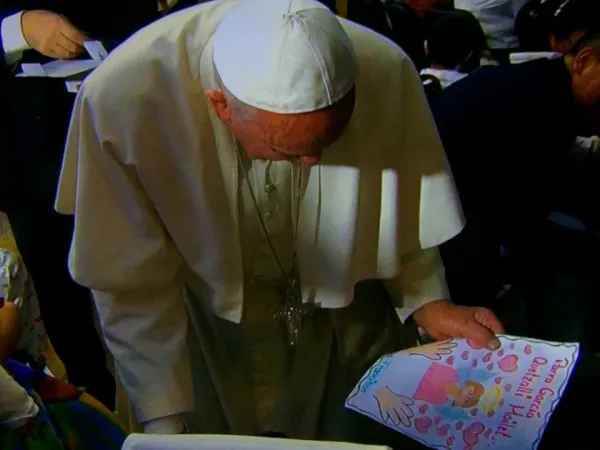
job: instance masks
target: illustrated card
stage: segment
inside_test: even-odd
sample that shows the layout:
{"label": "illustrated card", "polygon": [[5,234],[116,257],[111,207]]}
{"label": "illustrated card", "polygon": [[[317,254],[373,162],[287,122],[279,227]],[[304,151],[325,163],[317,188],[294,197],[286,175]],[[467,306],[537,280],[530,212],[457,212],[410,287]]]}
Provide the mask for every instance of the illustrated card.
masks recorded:
{"label": "illustrated card", "polygon": [[432,448],[452,450],[509,449],[537,449],[546,426],[564,391],[575,365],[579,352],[579,344],[547,342],[533,339],[500,335],[501,349],[492,352],[464,339],[452,339],[422,346],[382,357],[367,372],[346,401],[346,407],[368,416]]}

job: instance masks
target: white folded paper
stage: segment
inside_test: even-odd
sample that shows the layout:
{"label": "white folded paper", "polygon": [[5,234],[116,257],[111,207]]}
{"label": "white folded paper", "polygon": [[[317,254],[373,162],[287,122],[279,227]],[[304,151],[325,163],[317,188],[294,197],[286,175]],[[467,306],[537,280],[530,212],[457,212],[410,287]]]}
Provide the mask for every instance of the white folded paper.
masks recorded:
{"label": "white folded paper", "polygon": [[121,450],[391,450],[387,447],[375,446],[368,446],[355,444],[327,442],[293,440],[255,437],[215,435],[153,435],[133,434],[128,437]]}
{"label": "white folded paper", "polygon": [[57,60],[44,64],[22,64],[21,66],[22,72],[16,75],[18,77],[40,77],[61,78],[65,78],[83,73],[94,69],[99,66],[102,61],[100,60]]}
{"label": "white folded paper", "polygon": [[509,54],[510,64],[518,64],[532,61],[542,59],[554,59],[561,56],[560,54],[553,52],[518,52]]}
{"label": "white folded paper", "polygon": [[55,60],[45,64],[27,63],[21,64],[21,72],[16,75],[18,77],[39,77],[62,78],[70,77],[88,72],[98,67],[108,54],[101,42],[97,41],[86,41],[84,45],[91,59],[87,60]]}

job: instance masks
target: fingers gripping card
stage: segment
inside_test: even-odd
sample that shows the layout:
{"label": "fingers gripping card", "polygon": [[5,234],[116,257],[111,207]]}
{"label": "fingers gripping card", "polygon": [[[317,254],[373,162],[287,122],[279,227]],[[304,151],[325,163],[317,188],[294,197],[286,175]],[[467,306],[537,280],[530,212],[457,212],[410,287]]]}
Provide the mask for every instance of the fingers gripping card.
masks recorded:
{"label": "fingers gripping card", "polygon": [[507,336],[499,336],[502,345],[499,350],[492,352],[464,339],[450,339],[385,356],[376,362],[364,376],[346,401],[346,407],[368,416],[432,448],[452,450],[507,449],[536,449],[546,426],[563,393],[579,354],[579,345],[547,342],[532,339]]}

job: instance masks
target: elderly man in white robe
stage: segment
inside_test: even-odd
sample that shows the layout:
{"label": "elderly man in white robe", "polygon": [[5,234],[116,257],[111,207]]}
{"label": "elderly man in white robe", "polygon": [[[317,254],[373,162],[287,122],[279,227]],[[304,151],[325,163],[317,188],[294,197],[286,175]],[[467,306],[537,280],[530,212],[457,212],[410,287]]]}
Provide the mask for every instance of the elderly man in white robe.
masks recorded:
{"label": "elderly man in white robe", "polygon": [[501,326],[490,310],[454,306],[449,300],[436,246],[460,233],[463,223],[455,188],[416,71],[402,50],[379,35],[335,16],[314,0],[220,0],[185,10],[145,28],[114,52],[84,83],[76,101],[57,198],[57,210],[77,218],[69,265],[74,279],[93,290],[103,332],[136,415],[146,433],[282,434],[293,438],[388,443],[401,435],[344,409],[344,399],[375,358],[404,347],[401,322],[413,321],[434,340],[461,335],[495,349]]}

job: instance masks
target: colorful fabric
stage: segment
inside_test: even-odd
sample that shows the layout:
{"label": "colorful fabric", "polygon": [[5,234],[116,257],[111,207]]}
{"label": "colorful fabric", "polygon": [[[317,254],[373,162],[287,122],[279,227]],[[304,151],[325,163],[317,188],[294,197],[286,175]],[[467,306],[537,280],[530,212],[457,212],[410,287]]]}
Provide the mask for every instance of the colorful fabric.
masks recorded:
{"label": "colorful fabric", "polygon": [[124,428],[114,415],[95,399],[72,386],[14,361],[7,360],[4,365],[7,370],[38,404],[40,411],[36,419],[20,429],[11,429],[0,424],[0,450],[117,450],[121,448],[126,436]]}
{"label": "colorful fabric", "polygon": [[[41,316],[37,295],[31,278],[23,262],[18,254],[0,246],[0,306],[5,302],[11,302],[21,309],[23,320],[23,326],[20,340],[16,350],[25,352],[37,361],[43,361],[43,355],[48,347],[48,340]],[[2,224],[2,218],[0,215],[0,234],[6,231],[2,228],[7,224]],[[0,238],[0,245],[3,243]]]}

